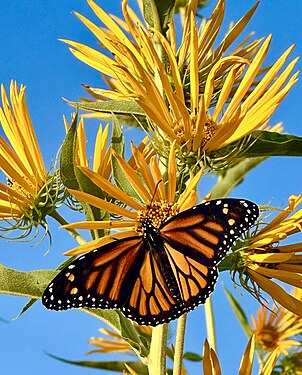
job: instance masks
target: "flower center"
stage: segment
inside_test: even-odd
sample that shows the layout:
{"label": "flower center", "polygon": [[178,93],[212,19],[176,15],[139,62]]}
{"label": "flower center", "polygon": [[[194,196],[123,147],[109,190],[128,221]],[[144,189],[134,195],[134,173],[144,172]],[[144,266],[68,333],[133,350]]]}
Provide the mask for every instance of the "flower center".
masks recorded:
{"label": "flower center", "polygon": [[[216,132],[217,130],[217,124],[213,121],[212,121],[210,117],[207,117],[207,119],[204,125],[203,132],[203,136],[200,144],[200,148],[203,148],[205,145],[212,137]],[[173,130],[175,134],[180,140],[181,144],[185,144],[187,141],[187,136],[186,138],[183,121],[182,119],[180,122],[175,123],[174,129]],[[197,116],[195,115],[191,117],[191,127],[190,132],[191,132],[190,136],[192,140],[196,137],[197,133],[197,129],[196,122]]]}
{"label": "flower center", "polygon": [[260,331],[256,332],[256,338],[263,348],[264,349],[268,351],[272,351],[278,346],[279,340],[279,334],[275,328],[269,325],[267,325],[262,328],[261,329]]}
{"label": "flower center", "polygon": [[[155,228],[159,228],[161,224],[169,218],[177,214],[179,210],[176,205],[163,200],[159,201],[153,201],[149,204],[146,205],[144,209],[138,212],[137,223],[141,223],[147,220],[150,221]],[[141,227],[137,227],[137,232],[142,232]]]}

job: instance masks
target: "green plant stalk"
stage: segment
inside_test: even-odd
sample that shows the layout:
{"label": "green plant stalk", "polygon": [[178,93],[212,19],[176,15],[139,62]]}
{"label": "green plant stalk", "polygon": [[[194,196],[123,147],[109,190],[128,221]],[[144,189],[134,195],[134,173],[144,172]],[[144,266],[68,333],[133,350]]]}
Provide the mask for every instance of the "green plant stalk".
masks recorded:
{"label": "green plant stalk", "polygon": [[216,337],[214,319],[212,303],[212,299],[211,296],[206,300],[205,305],[205,315],[207,331],[208,341],[211,348],[215,350],[215,352],[217,352],[216,347]]}
{"label": "green plant stalk", "polygon": [[[148,365],[149,375],[166,375],[166,349],[168,325],[166,324],[159,325],[153,328],[151,341],[150,350],[148,361]],[[162,33],[159,15],[157,9],[156,5],[154,0],[150,0],[150,4],[152,9],[154,24],[154,29],[155,29]],[[154,33],[154,45],[157,53],[161,61],[164,63],[164,50],[157,35]],[[157,69],[155,70],[154,80],[158,88],[162,95],[164,95],[162,83]]]}
{"label": "green plant stalk", "polygon": [[173,371],[173,375],[182,375],[183,359],[184,344],[185,334],[186,322],[187,318],[187,314],[185,312],[178,320],[177,328],[175,345],[174,362]]}
{"label": "green plant stalk", "polygon": [[[154,28],[155,29],[161,33],[162,33],[161,22],[160,24],[160,19],[156,5],[155,1],[154,0],[150,0],[150,4],[152,11],[153,14]],[[162,62],[164,62],[164,50],[162,45],[157,35],[155,33],[153,37],[154,41],[154,45],[159,57]]]}
{"label": "green plant stalk", "polygon": [[166,348],[167,336],[168,326],[165,322],[164,324],[153,327],[151,342],[149,355],[148,360],[148,365],[149,375],[166,375]]}
{"label": "green plant stalk", "polygon": [[[85,240],[76,230],[69,228],[71,229],[66,229],[75,239],[78,243],[80,245],[81,245],[87,242]],[[48,216],[50,216],[57,221],[60,225],[65,225],[69,223],[55,210]]]}

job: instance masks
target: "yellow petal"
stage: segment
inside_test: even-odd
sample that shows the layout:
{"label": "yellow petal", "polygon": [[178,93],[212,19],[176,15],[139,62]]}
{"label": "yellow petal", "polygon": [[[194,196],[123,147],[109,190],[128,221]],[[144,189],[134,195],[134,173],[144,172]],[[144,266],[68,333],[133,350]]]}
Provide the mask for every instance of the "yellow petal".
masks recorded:
{"label": "yellow petal", "polygon": [[173,202],[175,201],[176,187],[176,167],[175,148],[175,142],[173,142],[170,151],[168,163],[168,202]]}
{"label": "yellow petal", "polygon": [[246,348],[243,356],[241,361],[238,375],[250,375],[252,372],[253,361],[254,357],[255,347],[255,336],[253,335],[250,339]]}
{"label": "yellow petal", "polygon": [[248,258],[251,262],[266,263],[276,263],[285,262],[291,259],[292,255],[292,254],[269,253],[264,254],[260,254],[254,253],[256,254],[250,254],[249,253]]}
{"label": "yellow petal", "polygon": [[135,220],[137,217],[137,213],[128,210],[115,204],[111,203],[87,193],[71,189],[69,189],[70,193],[76,197],[76,198],[85,202],[102,210]]}
{"label": "yellow petal", "polygon": [[131,207],[136,210],[140,210],[144,207],[143,206],[126,194],[120,189],[98,174],[90,170],[89,168],[79,167],[80,171],[81,169],[85,175],[101,189],[107,192],[107,193],[121,202],[122,202],[128,206]]}
{"label": "yellow petal", "polygon": [[97,229],[113,229],[128,228],[132,228],[135,226],[135,222],[131,221],[125,221],[120,220],[116,221],[87,221],[72,223],[64,225],[61,226],[62,229],[86,229],[90,230]]}
{"label": "yellow petal", "polygon": [[278,346],[269,357],[264,366],[261,370],[260,373],[260,375],[271,375],[275,365],[280,355],[280,352]]}
{"label": "yellow petal", "polygon": [[142,181],[139,178],[135,172],[127,162],[122,158],[114,151],[113,150],[113,155],[117,160],[126,177],[127,177],[129,181],[138,194],[144,202],[149,202],[152,198],[150,194],[147,190],[143,185]]}
{"label": "yellow petal", "polygon": [[203,368],[203,374],[206,375],[214,375],[212,367],[211,354],[210,356],[211,352],[210,347],[207,340],[205,340],[203,351],[203,362],[202,360]]}
{"label": "yellow petal", "polygon": [[134,231],[128,231],[126,232],[118,233],[108,236],[107,236],[91,241],[79,246],[72,249],[64,253],[63,254],[63,255],[70,256],[75,256],[91,251],[109,243],[114,243],[115,240],[122,239],[131,238],[129,237],[137,236],[137,233]]}
{"label": "yellow petal", "polygon": [[302,315],[302,302],[298,300],[290,295],[282,288],[278,285],[270,280],[266,277],[250,269],[249,268],[249,272],[252,277],[257,283],[260,287],[262,289],[266,292],[276,301],[290,311],[300,316]]}

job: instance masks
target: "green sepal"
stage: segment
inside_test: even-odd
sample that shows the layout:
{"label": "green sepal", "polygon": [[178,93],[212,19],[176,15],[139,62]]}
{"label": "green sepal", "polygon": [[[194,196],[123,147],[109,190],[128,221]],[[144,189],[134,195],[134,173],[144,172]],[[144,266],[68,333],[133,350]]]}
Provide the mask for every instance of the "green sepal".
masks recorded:
{"label": "green sepal", "polygon": [[70,105],[81,110],[91,111],[94,112],[108,114],[114,114],[117,116],[121,115],[122,116],[126,116],[131,115],[135,117],[141,117],[141,116],[145,117],[146,115],[144,111],[135,101],[131,100],[110,100],[106,101],[77,102],[67,101]]}
{"label": "green sepal", "polygon": [[[88,178],[76,165],[76,155],[77,129],[78,117],[76,113],[61,149],[60,162],[60,175],[63,184],[68,188],[81,191],[101,198],[105,198],[105,193]],[[85,213],[87,221],[96,220],[108,220],[110,215],[106,212],[88,204],[82,201],[80,201]],[[92,237],[93,239],[102,237],[108,233],[104,230],[98,230],[96,231],[91,231]]]}
{"label": "green sepal", "polygon": [[211,191],[211,198],[216,199],[220,198],[227,197],[235,187],[242,183],[245,175],[266,159],[267,158],[259,157],[257,158],[249,158],[241,160],[238,164],[226,170],[220,177],[218,181]]}
{"label": "green sepal", "polygon": [[238,301],[228,290],[224,285],[223,287],[229,302],[239,322],[247,336],[250,338],[253,333],[253,330],[250,324],[244,311]]}
{"label": "green sepal", "polygon": [[126,369],[125,364],[126,364],[135,371],[140,374],[144,375],[148,375],[148,369],[145,365],[138,361],[78,361],[68,360],[54,355],[49,353],[45,353],[50,357],[54,359],[58,360],[62,362],[75,365],[90,368],[101,369],[108,370],[121,373]]}
{"label": "green sepal", "polygon": [[199,362],[202,361],[202,356],[200,356],[200,355],[193,352],[185,352],[183,356],[183,359],[185,359],[189,361],[195,362]]}
{"label": "green sepal", "polygon": [[173,17],[176,0],[143,0],[143,10],[144,18],[150,28],[155,28],[159,31],[159,25],[156,25],[158,19],[160,26],[160,30],[164,35],[167,30],[168,25],[172,17]]}
{"label": "green sepal", "polygon": [[56,275],[58,271],[46,270],[36,270],[25,272],[6,267],[0,264],[0,293],[31,298],[34,299],[40,299],[46,287],[50,282]]}
{"label": "green sepal", "polygon": [[[264,131],[258,130],[253,132],[246,138],[246,142],[241,152],[236,155],[236,157],[243,157],[247,158],[252,157],[260,157],[283,156],[302,156],[302,137],[294,136],[296,135],[283,134],[276,132]],[[242,140],[239,140],[211,154],[215,158],[219,158],[226,157],[234,152],[234,150],[240,150],[242,144]]]}
{"label": "green sepal", "polygon": [[[125,175],[121,168],[119,163],[116,158],[112,155],[111,162],[112,160],[112,172],[114,180],[117,186],[124,192],[129,196],[133,198],[142,203],[142,202],[139,196],[129,180]],[[120,156],[124,159],[125,143],[124,136],[122,130],[122,128],[117,118],[113,115],[112,126],[112,149]]]}

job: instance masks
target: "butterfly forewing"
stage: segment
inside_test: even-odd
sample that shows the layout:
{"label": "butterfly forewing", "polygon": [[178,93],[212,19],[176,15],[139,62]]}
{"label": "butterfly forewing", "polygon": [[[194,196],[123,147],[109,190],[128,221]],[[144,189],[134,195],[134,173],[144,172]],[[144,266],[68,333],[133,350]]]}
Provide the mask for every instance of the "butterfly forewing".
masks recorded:
{"label": "butterfly forewing", "polygon": [[221,200],[214,200],[201,204],[183,212],[172,218],[162,225],[160,231],[162,239],[174,249],[183,254],[190,257],[205,266],[212,267],[218,263],[225,255],[234,242],[241,234],[252,226],[259,214],[258,207],[253,203],[247,200],[231,199],[223,199]]}
{"label": "butterfly forewing", "polygon": [[138,277],[144,258],[144,250],[142,250],[144,241],[143,237],[136,236],[129,239],[115,241],[100,248],[81,256],[57,275],[44,292],[42,299],[43,304],[50,309],[58,310],[76,307],[113,308],[124,306]]}

